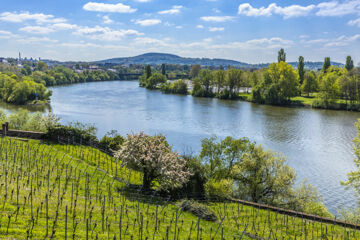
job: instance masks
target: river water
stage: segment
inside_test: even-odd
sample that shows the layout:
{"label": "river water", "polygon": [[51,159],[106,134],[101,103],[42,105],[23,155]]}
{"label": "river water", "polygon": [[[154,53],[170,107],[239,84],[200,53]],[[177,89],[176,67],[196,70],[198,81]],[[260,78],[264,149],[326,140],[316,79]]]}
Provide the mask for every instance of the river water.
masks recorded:
{"label": "river water", "polygon": [[143,131],[149,134],[161,133],[166,135],[169,142],[179,153],[199,153],[201,146],[201,139],[215,135],[221,138],[228,136],[239,137],[247,137],[265,147],[284,154],[288,160],[288,164],[296,170],[298,181],[305,179],[318,188],[328,208],[335,213],[337,208],[353,206],[356,202],[353,192],[345,190],[340,181],[346,179],[346,173],[354,168],[353,158],[352,141],[356,134],[354,124],[360,117],[360,113],[337,111],[318,110],[303,108],[291,108],[252,104],[247,102],[222,100],[163,94],[158,91],[152,91],[138,87],[137,81],[113,81],[88,83],[57,87],[52,88],[53,92],[51,107],[53,112],[61,118],[63,122],[77,121],[95,124],[98,129],[98,136],[102,137],[105,133],[113,129],[124,135],[128,133]]}

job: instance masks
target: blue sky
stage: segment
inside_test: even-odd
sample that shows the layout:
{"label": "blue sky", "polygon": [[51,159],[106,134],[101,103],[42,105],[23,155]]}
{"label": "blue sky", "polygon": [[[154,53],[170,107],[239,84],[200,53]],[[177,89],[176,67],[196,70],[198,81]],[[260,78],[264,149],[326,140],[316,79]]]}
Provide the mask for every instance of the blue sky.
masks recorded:
{"label": "blue sky", "polygon": [[132,56],[148,52],[163,52],[176,54],[187,57],[227,58],[252,63],[271,62],[276,60],[278,48],[284,47],[290,61],[294,61],[302,54],[307,61],[321,61],[328,55],[334,61],[344,62],[346,56],[351,55],[356,63],[360,62],[360,0],[335,1],[331,0],[309,1],[305,0],[281,1],[255,0],[251,1],[219,0],[120,0],[47,0],[2,0],[0,8],[0,56],[16,56],[19,51],[26,57],[37,57],[61,60],[81,60],[90,61],[108,58]]}

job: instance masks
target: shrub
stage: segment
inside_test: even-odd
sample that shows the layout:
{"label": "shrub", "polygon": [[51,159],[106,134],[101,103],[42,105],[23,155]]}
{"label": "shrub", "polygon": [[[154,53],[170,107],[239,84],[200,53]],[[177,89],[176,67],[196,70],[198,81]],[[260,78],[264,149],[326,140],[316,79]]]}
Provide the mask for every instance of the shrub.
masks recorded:
{"label": "shrub", "polygon": [[230,198],[233,192],[234,181],[230,179],[222,179],[217,181],[213,179],[211,179],[205,184],[205,188],[206,196],[208,199],[217,200],[225,200]]}
{"label": "shrub", "polygon": [[178,80],[173,83],[167,82],[162,84],[161,87],[161,91],[165,93],[182,94],[186,95],[187,93],[188,95],[188,88],[186,82],[183,80]]}
{"label": "shrub", "polygon": [[185,200],[180,203],[180,207],[182,210],[183,211],[191,213],[196,216],[202,219],[207,221],[216,222],[217,220],[215,213],[214,213],[205,206],[197,202],[190,200]]}
{"label": "shrub", "polygon": [[191,175],[189,178],[188,182],[186,183],[180,188],[173,189],[170,193],[173,199],[186,198],[202,199],[206,197],[204,184],[206,183],[206,179],[204,166],[201,163],[197,157],[187,156],[183,156],[183,157],[186,161],[186,168],[190,171]]}
{"label": "shrub", "polygon": [[86,145],[99,142],[98,141],[96,135],[97,130],[95,126],[90,124],[85,124],[78,122],[72,122],[67,125],[58,125],[49,126],[45,135],[44,138],[50,140],[57,141],[59,137],[61,137],[63,141],[69,141],[70,144],[74,142]]}
{"label": "shrub", "polygon": [[119,134],[118,134],[116,130],[111,130],[113,131],[109,132],[100,140],[99,145],[101,149],[106,151],[110,153],[116,151],[120,150],[122,143],[124,142],[124,138]]}

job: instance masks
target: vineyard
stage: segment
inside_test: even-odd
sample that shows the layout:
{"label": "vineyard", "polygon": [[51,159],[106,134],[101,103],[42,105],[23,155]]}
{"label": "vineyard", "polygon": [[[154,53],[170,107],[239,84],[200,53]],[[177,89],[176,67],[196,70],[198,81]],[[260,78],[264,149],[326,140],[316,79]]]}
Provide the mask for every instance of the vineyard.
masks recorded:
{"label": "vineyard", "polygon": [[122,167],[120,162],[97,149],[86,146],[58,144],[46,144],[39,141],[23,141],[0,137],[0,239],[155,239],[197,239],[336,239],[360,239],[360,232],[355,229],[347,228],[333,224],[317,222],[281,214],[273,211],[263,210],[233,202],[209,202],[199,199],[197,204],[204,206],[215,215],[210,220],[204,216],[196,216],[183,207],[183,201],[172,201],[168,198],[155,195],[145,196],[135,190],[130,191],[129,186],[139,185],[143,182],[141,174]]}

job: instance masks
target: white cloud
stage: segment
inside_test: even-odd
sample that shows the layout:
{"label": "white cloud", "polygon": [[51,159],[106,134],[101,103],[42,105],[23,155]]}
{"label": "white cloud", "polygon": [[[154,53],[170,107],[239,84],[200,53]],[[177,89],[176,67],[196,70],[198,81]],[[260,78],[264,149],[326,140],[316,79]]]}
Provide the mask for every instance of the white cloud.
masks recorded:
{"label": "white cloud", "polygon": [[132,13],[136,11],[138,10],[136,9],[134,9],[127,5],[122,4],[122,3],[115,4],[111,4],[92,2],[87,2],[83,7],[84,10],[89,11],[102,12],[121,13]]}
{"label": "white cloud", "polygon": [[41,35],[48,34],[54,32],[65,30],[71,30],[79,28],[78,26],[74,24],[62,23],[57,23],[53,24],[45,26],[37,26],[39,25],[33,26],[26,26],[19,29],[21,31],[33,34],[43,34]]}
{"label": "white cloud", "polygon": [[105,24],[110,24],[114,22],[112,19],[111,20],[109,16],[103,16],[103,20]]}
{"label": "white cloud", "polygon": [[348,46],[360,40],[360,34],[356,34],[352,36],[347,36],[343,35],[339,37],[331,39],[332,38],[321,39],[303,40],[300,42],[307,46],[310,47],[318,46],[321,47],[325,48],[336,47]]}
{"label": "white cloud", "polygon": [[203,29],[205,27],[202,25],[197,25],[196,27],[199,29]]}
{"label": "white cloud", "polygon": [[50,26],[54,31],[65,30],[70,30],[78,28],[78,26],[74,24],[62,23],[55,23],[57,24],[53,24]]}
{"label": "white cloud", "polygon": [[136,24],[143,26],[151,26],[156,25],[161,23],[162,21],[158,19],[147,19],[143,20],[136,20],[135,23]]}
{"label": "white cloud", "polygon": [[4,21],[8,22],[19,23],[31,20],[35,21],[37,24],[50,23],[62,23],[67,21],[66,19],[62,18],[56,18],[52,15],[47,15],[42,13],[38,13],[34,14],[27,12],[23,12],[19,13],[15,12],[5,12],[0,14],[0,21]]}
{"label": "white cloud", "polygon": [[201,17],[201,20],[208,22],[224,22],[229,21],[234,19],[234,17],[230,16],[203,16],[205,17]]}
{"label": "white cloud", "polygon": [[241,15],[252,16],[256,17],[261,16],[266,16],[268,17],[274,15],[272,14],[277,14],[283,16],[285,19],[293,17],[307,16],[311,11],[315,9],[315,5],[302,6],[298,5],[291,5],[286,7],[282,7],[278,6],[277,5],[276,3],[272,3],[267,7],[254,8],[248,3],[244,3],[239,5],[238,10],[238,14]]}
{"label": "white cloud", "polygon": [[352,26],[356,26],[360,27],[360,18],[357,18],[359,19],[351,20],[348,22],[348,25]]}
{"label": "white cloud", "polygon": [[174,28],[178,29],[182,29],[184,27],[182,26],[177,26]]}
{"label": "white cloud", "polygon": [[137,37],[139,38],[135,38],[133,43],[136,45],[152,45],[165,46],[169,46],[165,41],[153,38],[147,37]]}
{"label": "white cloud", "polygon": [[345,1],[341,3],[337,1],[333,1],[325,2],[318,4],[317,6],[319,10],[316,14],[318,16],[342,16],[350,14],[360,14],[360,1],[358,0],[352,0],[348,1]]}
{"label": "white cloud", "polygon": [[222,27],[210,27],[209,30],[210,32],[214,32],[223,31],[226,29]]}
{"label": "white cloud", "polygon": [[145,3],[150,2],[152,1],[150,0],[134,0],[137,2]]}
{"label": "white cloud", "polygon": [[25,32],[33,34],[47,34],[55,31],[53,29],[49,27],[35,26],[27,26],[22,28],[21,28],[18,30]]}
{"label": "white cloud", "polygon": [[136,35],[138,36],[143,35],[143,34],[135,30],[130,29],[126,30],[122,29],[118,30],[114,30],[107,27],[104,27],[97,26],[93,27],[79,27],[75,33],[74,32],[75,35],[86,36],[91,39],[103,41],[114,41],[119,40],[126,36],[132,35]]}
{"label": "white cloud", "polygon": [[172,9],[160,11],[157,13],[162,14],[169,14],[173,15],[174,14],[178,14],[180,13],[182,8],[184,7],[180,5],[176,5],[171,8]]}
{"label": "white cloud", "polygon": [[16,41],[23,43],[45,43],[43,42],[51,43],[55,43],[59,41],[57,40],[50,39],[46,37],[39,38],[37,37],[32,37],[28,38],[19,39]]}
{"label": "white cloud", "polygon": [[279,6],[275,3],[271,3],[266,7],[263,6],[259,8],[254,7],[249,3],[244,3],[239,5],[238,10],[238,14],[241,15],[257,17],[260,16],[266,16],[268,17],[274,15],[274,14],[282,16],[286,19],[294,17],[307,16],[314,11],[316,16],[341,16],[353,14],[360,14],[360,0],[347,0],[340,2],[336,0],[331,1],[323,2],[316,5],[313,4],[305,6],[297,5],[291,5],[283,7]]}
{"label": "white cloud", "polygon": [[0,30],[0,39],[4,39],[17,38],[18,36],[8,31],[6,31]]}

